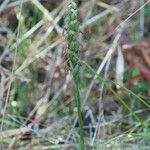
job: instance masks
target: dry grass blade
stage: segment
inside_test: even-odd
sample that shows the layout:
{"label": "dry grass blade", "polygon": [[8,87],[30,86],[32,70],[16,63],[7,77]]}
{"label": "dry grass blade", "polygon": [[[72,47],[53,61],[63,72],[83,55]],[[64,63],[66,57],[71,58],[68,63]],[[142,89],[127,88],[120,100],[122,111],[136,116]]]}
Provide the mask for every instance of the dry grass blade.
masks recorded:
{"label": "dry grass blade", "polygon": [[4,138],[15,136],[19,136],[24,134],[29,131],[31,131],[27,128],[25,127],[21,127],[23,128],[9,130],[5,131],[1,131],[0,134],[1,137]]}
{"label": "dry grass blade", "polygon": [[93,149],[110,149],[114,150],[119,149],[137,149],[144,150],[150,148],[149,137],[149,104],[150,90],[149,86],[150,78],[150,73],[149,69],[150,65],[150,43],[149,39],[150,35],[150,21],[149,17],[150,11],[150,0],[131,1],[123,0],[102,0],[104,1],[90,0],[83,1],[69,0],[4,0],[0,2],[0,104],[0,149],[14,150],[43,149],[67,149],[71,150],[78,149],[88,150]]}

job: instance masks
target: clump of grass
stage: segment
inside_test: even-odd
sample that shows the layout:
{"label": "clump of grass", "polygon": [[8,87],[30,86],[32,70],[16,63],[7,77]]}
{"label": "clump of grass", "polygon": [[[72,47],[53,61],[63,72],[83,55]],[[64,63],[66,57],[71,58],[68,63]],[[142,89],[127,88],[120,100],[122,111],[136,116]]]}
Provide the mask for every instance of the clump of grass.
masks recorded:
{"label": "clump of grass", "polygon": [[68,24],[67,29],[67,33],[68,51],[67,56],[69,67],[70,70],[74,80],[75,86],[75,91],[77,102],[78,115],[78,119],[80,131],[80,149],[83,150],[84,150],[84,140],[83,125],[81,109],[80,91],[79,88],[80,69],[80,65],[78,61],[79,53],[79,48],[77,38],[79,31],[79,26],[76,13],[77,9],[77,4],[73,1],[72,1],[69,7],[67,15]]}

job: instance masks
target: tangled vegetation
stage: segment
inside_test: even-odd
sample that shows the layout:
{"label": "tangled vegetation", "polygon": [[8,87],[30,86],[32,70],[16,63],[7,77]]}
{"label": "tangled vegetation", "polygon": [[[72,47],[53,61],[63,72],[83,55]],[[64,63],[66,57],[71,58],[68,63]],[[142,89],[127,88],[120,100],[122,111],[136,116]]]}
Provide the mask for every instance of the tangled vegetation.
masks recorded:
{"label": "tangled vegetation", "polygon": [[79,0],[4,0],[0,2],[0,130],[0,149],[17,150],[63,150],[149,150],[150,144],[150,76],[150,0]]}

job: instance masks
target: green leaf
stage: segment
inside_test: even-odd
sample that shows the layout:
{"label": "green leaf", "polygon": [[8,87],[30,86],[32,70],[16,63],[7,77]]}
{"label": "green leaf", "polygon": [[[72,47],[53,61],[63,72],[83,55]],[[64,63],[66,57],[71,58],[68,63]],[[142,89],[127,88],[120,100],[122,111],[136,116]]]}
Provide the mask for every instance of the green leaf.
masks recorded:
{"label": "green leaf", "polygon": [[72,41],[68,44],[68,48],[72,51],[77,51],[78,49],[78,45],[76,41]]}
{"label": "green leaf", "polygon": [[74,40],[75,32],[71,30],[67,32],[67,36],[68,40]]}
{"label": "green leaf", "polygon": [[75,11],[77,8],[77,4],[73,1],[72,1],[71,6]]}
{"label": "green leaf", "polygon": [[139,138],[146,139],[150,139],[150,134],[148,133],[131,133],[132,136]]}
{"label": "green leaf", "polygon": [[78,31],[79,27],[77,20],[73,20],[75,21],[70,21],[68,25],[68,29],[76,32]]}
{"label": "green leaf", "polygon": [[136,83],[134,86],[137,90],[146,91],[148,90],[148,86],[147,82],[143,81]]}
{"label": "green leaf", "polygon": [[76,13],[75,10],[71,9],[70,9],[67,14],[69,20],[72,21],[77,19]]}
{"label": "green leaf", "polygon": [[136,77],[140,75],[140,72],[138,68],[133,68],[132,73],[131,74],[132,78]]}

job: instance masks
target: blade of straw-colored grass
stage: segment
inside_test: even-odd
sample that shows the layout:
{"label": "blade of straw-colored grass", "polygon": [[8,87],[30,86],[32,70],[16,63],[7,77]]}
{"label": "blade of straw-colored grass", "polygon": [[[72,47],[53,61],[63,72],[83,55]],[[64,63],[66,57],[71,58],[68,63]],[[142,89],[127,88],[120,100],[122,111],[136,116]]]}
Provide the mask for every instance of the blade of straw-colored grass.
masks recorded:
{"label": "blade of straw-colored grass", "polygon": [[56,144],[54,140],[47,139],[47,138],[38,132],[33,129],[32,129],[30,124],[27,126],[23,123],[18,120],[10,115],[7,116],[17,123],[28,129],[29,131],[34,133],[39,137],[43,139],[52,144]]}
{"label": "blade of straw-colored grass", "polygon": [[29,60],[24,61],[22,65],[17,69],[16,68],[15,74],[18,74],[32,63],[36,60],[45,56],[45,53],[46,55],[49,50],[50,52],[50,50],[63,42],[63,39],[60,39],[58,40],[46,48],[40,52],[39,52],[33,56],[34,57],[27,59]]}
{"label": "blade of straw-colored grass", "polygon": [[[10,8],[17,6],[21,4],[21,0],[16,0],[18,1],[12,2],[10,3],[6,5],[6,6],[3,10],[3,11]],[[24,3],[31,1],[32,0],[23,0],[23,4]]]}
{"label": "blade of straw-colored grass", "polygon": [[[8,87],[8,90],[6,96],[4,108],[2,116],[1,131],[3,130],[3,124],[5,117],[5,115],[7,107],[9,96],[10,91],[12,83],[13,81],[11,77],[10,79]],[[16,59],[17,55],[18,49],[17,45],[19,44],[16,44],[16,48],[14,58],[13,60],[12,73],[13,74],[15,70],[16,61],[17,57]],[[17,30],[17,42],[19,37],[20,32],[20,28],[21,22],[20,24],[20,20],[19,18],[19,22]],[[20,16],[18,17],[21,17],[23,5],[23,0],[22,1],[22,2],[20,6]]]}
{"label": "blade of straw-colored grass", "polygon": [[[93,138],[91,142],[91,146],[95,145],[94,144],[94,142],[97,136],[100,132],[100,124],[101,118],[105,117],[104,116],[102,104],[102,100],[104,87],[104,85],[105,87],[104,82],[102,82],[100,88],[100,96],[98,100],[99,100],[99,111],[98,120],[96,126],[95,132],[94,133]],[[106,79],[108,75],[108,71],[110,66],[111,60],[111,56],[107,62],[105,69],[104,75],[104,79]]]}
{"label": "blade of straw-colored grass", "polygon": [[4,91],[5,79],[5,75],[2,70],[1,72],[0,70],[1,74],[0,72],[1,77],[0,90],[0,116],[2,114],[2,110],[4,97]]}
{"label": "blade of straw-colored grass", "polygon": [[16,44],[18,45],[23,41],[29,37],[38,29],[43,25],[44,21],[42,20],[40,21],[33,27],[28,31],[27,31],[21,39],[17,39],[19,40],[15,43],[11,45],[12,46],[8,49],[6,49],[0,57],[0,61],[1,63],[3,59],[11,50],[12,52],[12,48],[13,50],[16,46]]}
{"label": "blade of straw-colored grass", "polygon": [[11,0],[4,0],[4,1],[0,6],[0,13],[3,11],[9,2]]}
{"label": "blade of straw-colored grass", "polygon": [[29,130],[29,129],[25,127],[22,127],[18,129],[14,129],[5,131],[1,131],[0,133],[0,137],[5,138],[14,136],[18,136],[26,133],[31,130]]}
{"label": "blade of straw-colored grass", "polygon": [[97,1],[97,5],[98,5],[104,8],[111,9],[117,11],[118,11],[118,8],[114,6],[108,4],[101,1]]}
{"label": "blade of straw-colored grass", "polygon": [[[10,48],[6,48],[2,55],[0,57],[0,63],[4,57],[17,46],[15,45],[18,44],[18,45],[22,43],[20,42],[22,42],[29,37],[42,26],[43,26],[44,22],[43,18],[42,20],[41,20],[34,26],[21,37],[21,39],[18,39],[18,41],[10,46]],[[37,45],[36,43],[36,47],[39,47],[45,39],[51,32],[54,28],[55,26],[61,18],[62,14],[61,12],[60,16],[59,14],[54,21],[54,25],[50,26],[48,30],[46,32],[46,36],[45,34],[43,39],[42,37],[41,40],[40,39]]]}
{"label": "blade of straw-colored grass", "polygon": [[55,20],[53,18],[47,9],[37,0],[32,0],[32,3],[36,5],[39,9],[39,10],[43,12],[44,16],[54,25],[54,27],[57,31],[57,32],[61,34],[62,32],[62,31],[61,27],[57,24],[55,24],[53,20]]}
{"label": "blade of straw-colored grass", "polygon": [[[119,45],[118,47],[117,55],[116,62],[116,67],[115,71],[116,71],[115,79],[117,84],[123,84],[123,80],[125,69],[125,62],[121,47]],[[119,88],[118,86],[117,88]]]}
{"label": "blade of straw-colored grass", "polygon": [[[39,47],[47,38],[53,30],[56,24],[57,26],[58,23],[64,15],[66,11],[67,7],[67,6],[65,6],[65,1],[64,3],[63,1],[63,4],[60,5],[64,5],[65,7],[60,11],[60,12],[55,18],[53,21],[53,22],[52,26],[51,23],[49,28],[48,26],[48,30],[47,28],[46,32],[41,39],[37,44],[37,47]],[[62,30],[63,30],[62,28],[60,32],[58,32],[59,36],[62,36]]]}
{"label": "blade of straw-colored grass", "polygon": [[112,12],[112,10],[108,9],[106,10],[101,13],[100,13],[97,15],[89,19],[85,22],[84,22],[80,28],[82,31],[82,28],[84,28],[89,25],[100,19],[105,16]]}
{"label": "blade of straw-colored grass", "polygon": [[127,23],[130,19],[131,18],[142,9],[150,2],[150,0],[149,0],[146,2],[135,11],[128,16],[130,17],[128,17],[117,26],[116,29],[121,28],[119,27]]}
{"label": "blade of straw-colored grass", "polygon": [[[145,21],[144,16],[144,9],[143,7],[140,11],[140,27],[143,34],[144,32],[144,21],[145,23],[144,19]],[[144,4],[144,0],[140,0],[140,5],[143,6]]]}
{"label": "blade of straw-colored grass", "polygon": [[20,75],[21,74],[21,70],[22,71],[26,68],[32,63],[37,60],[37,59],[42,58],[46,55],[49,50],[50,52],[50,50],[63,42],[63,39],[58,39],[60,40],[56,40],[56,42],[55,42],[40,52],[38,52],[35,54],[26,59],[20,67],[15,70],[13,74],[11,72],[10,77],[9,76],[6,80],[8,81],[8,85],[5,86],[7,90],[9,86],[9,80],[11,80],[11,81],[15,79],[14,73],[16,75]]}

